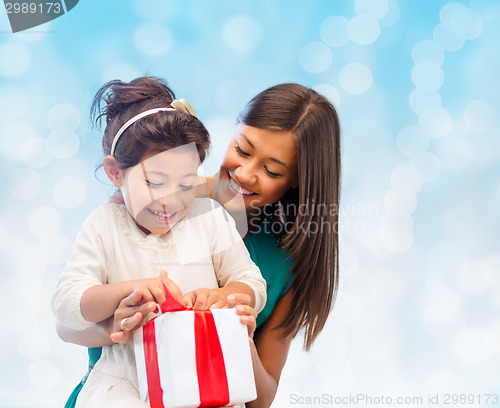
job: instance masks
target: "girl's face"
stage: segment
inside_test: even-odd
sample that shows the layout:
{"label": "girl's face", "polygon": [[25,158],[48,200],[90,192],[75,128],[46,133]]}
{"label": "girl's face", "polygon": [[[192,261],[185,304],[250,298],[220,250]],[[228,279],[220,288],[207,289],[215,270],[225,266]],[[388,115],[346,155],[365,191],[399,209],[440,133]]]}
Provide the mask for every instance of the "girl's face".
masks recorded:
{"label": "girl's face", "polygon": [[240,206],[243,201],[245,209],[250,210],[270,204],[279,200],[289,188],[298,186],[297,154],[296,143],[291,131],[271,130],[256,128],[241,123],[236,127],[234,135],[226,152],[219,174],[218,199],[228,209],[234,206]]}
{"label": "girl's face", "polygon": [[174,148],[147,157],[135,166],[121,171],[122,184],[121,189],[126,207],[137,224],[143,231],[155,234],[165,234],[171,229],[173,225],[184,217],[189,210],[196,196],[194,186],[200,181],[197,172],[200,163],[198,153],[194,144]]}

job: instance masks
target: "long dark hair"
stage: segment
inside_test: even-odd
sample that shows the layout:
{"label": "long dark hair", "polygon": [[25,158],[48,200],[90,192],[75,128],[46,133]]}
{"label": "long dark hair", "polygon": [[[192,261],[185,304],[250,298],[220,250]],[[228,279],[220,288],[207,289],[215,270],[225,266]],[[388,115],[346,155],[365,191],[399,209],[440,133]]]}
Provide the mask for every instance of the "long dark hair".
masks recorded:
{"label": "long dark hair", "polygon": [[[137,165],[145,154],[157,152],[195,142],[201,162],[205,159],[210,143],[209,133],[201,122],[193,115],[177,111],[161,111],[153,115],[147,116],[134,123],[122,134],[115,148],[114,156],[122,169]],[[168,87],[164,80],[153,77],[140,77],[128,83],[118,80],[109,81],[100,88],[94,98],[90,112],[90,117],[93,124],[99,126],[105,118],[105,128],[102,143],[104,154],[109,155],[114,138],[121,126],[134,116],[149,109],[168,107],[175,98],[174,92]]]}
{"label": "long dark hair", "polygon": [[280,241],[281,246],[287,249],[294,259],[292,268],[293,276],[292,284],[293,300],[290,313],[280,325],[284,330],[284,336],[295,336],[301,328],[305,329],[304,347],[308,350],[324,326],[337,294],[339,281],[339,258],[338,223],[340,188],[340,129],[336,111],[328,100],[313,90],[297,84],[282,84],[270,88],[256,95],[245,107],[238,117],[238,121],[246,125],[262,129],[291,131],[296,141],[299,185],[297,190],[292,188],[275,205],[285,218],[286,225],[292,224]]}

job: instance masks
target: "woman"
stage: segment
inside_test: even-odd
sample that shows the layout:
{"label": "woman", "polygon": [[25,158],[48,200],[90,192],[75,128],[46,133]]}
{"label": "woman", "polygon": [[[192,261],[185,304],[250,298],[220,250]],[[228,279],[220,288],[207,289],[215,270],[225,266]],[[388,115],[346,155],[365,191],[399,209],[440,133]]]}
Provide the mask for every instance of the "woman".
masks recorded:
{"label": "woman", "polygon": [[[338,287],[338,213],[340,186],[340,136],[338,119],[334,108],[325,98],[312,90],[297,84],[281,84],[261,92],[248,103],[239,115],[235,133],[228,147],[218,176],[208,180],[210,195],[222,204],[238,220],[243,212],[246,216],[248,231],[244,240],[253,260],[259,267],[268,285],[268,300],[265,308],[256,319],[257,329],[253,332],[255,318],[249,306],[237,307],[238,313],[245,316],[253,336],[252,350],[258,397],[247,407],[269,407],[273,401],[292,340],[301,328],[305,330],[304,345],[308,351],[324,325],[335,299]],[[63,340],[92,347],[109,344],[111,330],[115,342],[127,342],[132,332],[152,306],[147,304],[139,306],[139,295],[133,293],[122,301],[115,314],[114,322],[104,322],[92,329],[91,335],[71,332],[59,326],[57,331]],[[212,301],[201,291],[192,295],[201,304],[209,305]],[[230,299],[231,303],[249,304],[245,295],[237,295]],[[91,360],[100,352],[91,349]],[[122,330],[124,321],[127,331]]]}

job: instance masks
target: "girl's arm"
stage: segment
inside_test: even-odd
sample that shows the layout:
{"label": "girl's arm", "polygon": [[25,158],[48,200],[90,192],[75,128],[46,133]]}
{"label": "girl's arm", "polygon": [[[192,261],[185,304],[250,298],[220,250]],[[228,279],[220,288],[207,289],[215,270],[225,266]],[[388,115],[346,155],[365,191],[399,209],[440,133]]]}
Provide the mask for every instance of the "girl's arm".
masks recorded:
{"label": "girl's arm", "polygon": [[[157,307],[156,302],[152,302],[142,303],[143,295],[141,289],[136,289],[128,296],[121,301],[118,308],[112,317],[91,326],[84,330],[77,330],[66,327],[58,321],[56,323],[56,330],[60,338],[66,342],[89,347],[100,347],[117,343],[127,343],[132,336],[134,331],[148,314],[154,312]],[[127,319],[125,322],[129,331],[123,331],[121,328],[121,323],[123,319]]]}
{"label": "girl's arm", "polygon": [[155,278],[135,280],[94,286],[87,289],[83,294],[80,302],[80,306],[82,315],[87,321],[94,322],[99,322],[108,318],[114,314],[119,305],[122,300],[130,295],[135,289],[139,289],[142,294],[142,302],[155,302],[161,305],[165,300],[165,288],[169,291],[176,300],[183,304],[184,300],[181,291],[173,281],[169,279],[166,271],[161,271],[159,277]]}

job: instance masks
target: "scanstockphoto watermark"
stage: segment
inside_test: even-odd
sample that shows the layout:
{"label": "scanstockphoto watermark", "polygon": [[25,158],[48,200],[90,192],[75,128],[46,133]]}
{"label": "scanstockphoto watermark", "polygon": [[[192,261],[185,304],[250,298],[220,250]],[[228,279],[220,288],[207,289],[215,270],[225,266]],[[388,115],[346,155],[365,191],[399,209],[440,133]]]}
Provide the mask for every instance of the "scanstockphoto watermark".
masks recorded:
{"label": "scanstockphoto watermark", "polygon": [[4,0],[5,10],[9,19],[13,34],[22,31],[41,25],[57,18],[68,12],[78,4],[79,0],[56,0],[46,1],[8,0]]}
{"label": "scanstockphoto watermark", "polygon": [[421,406],[435,406],[439,405],[452,406],[494,406],[498,405],[500,401],[498,393],[435,393],[417,396],[391,395],[383,395],[385,394],[373,395],[363,393],[340,395],[335,395],[324,393],[320,395],[310,395],[290,394],[288,403],[292,406],[316,406],[320,407],[331,406]]}
{"label": "scanstockphoto watermark", "polygon": [[[279,235],[289,233],[294,230],[306,235],[308,237],[312,235],[333,232],[347,234],[355,234],[359,235],[364,234],[367,230],[367,219],[371,217],[379,216],[380,212],[379,206],[374,203],[364,203],[352,202],[339,205],[333,204],[329,205],[316,203],[313,201],[306,201],[308,202],[296,205],[284,205],[280,203],[276,205],[263,207],[254,209],[254,214],[264,215],[262,222],[259,216],[251,220],[250,225],[256,233],[262,231]],[[280,222],[274,222],[271,220],[280,220]],[[307,218],[308,221],[299,221]]]}
{"label": "scanstockphoto watermark", "polygon": [[424,405],[425,401],[425,397],[419,396],[397,396],[375,395],[371,395],[364,393],[341,395],[334,395],[326,393],[314,396],[308,395],[291,394],[289,401],[290,405],[309,406],[351,406],[358,405],[363,406],[367,405],[372,406],[381,405],[379,406],[390,405],[396,405],[400,406],[405,405],[411,406],[418,405]]}

